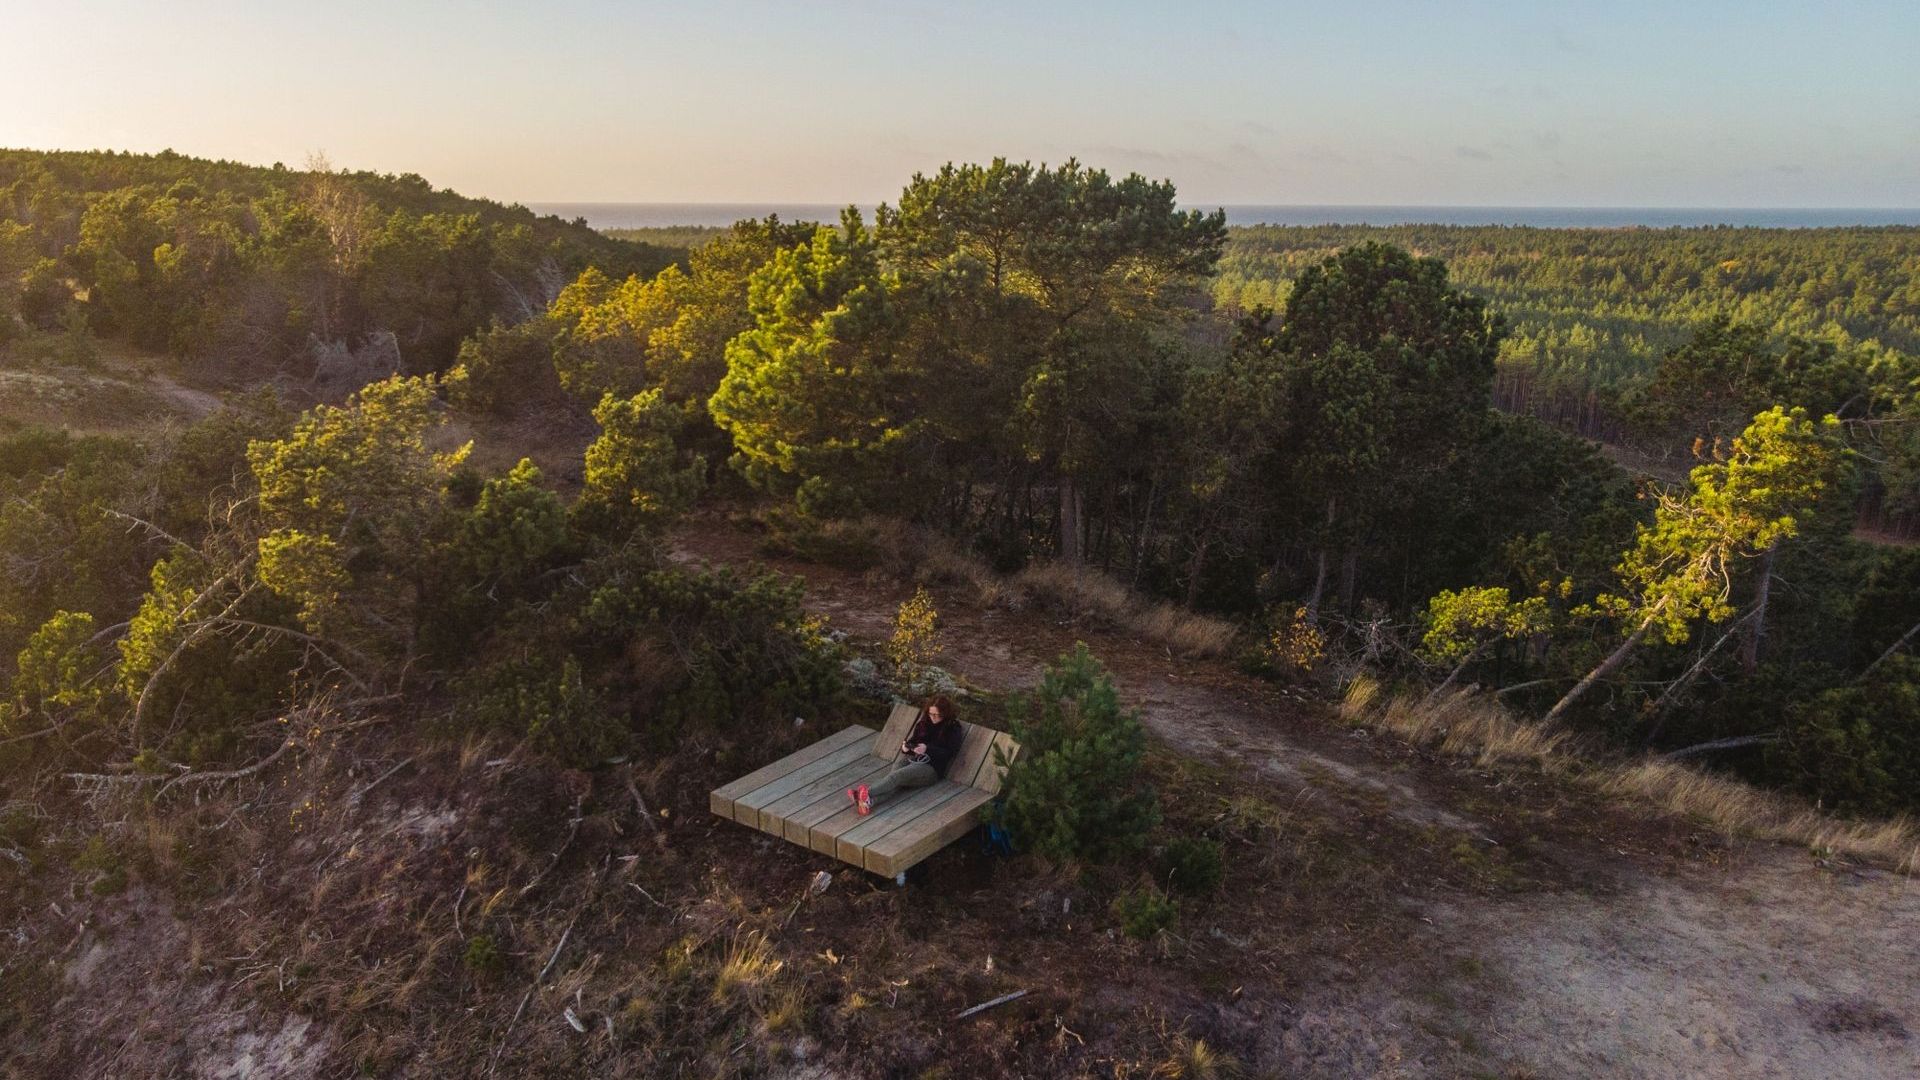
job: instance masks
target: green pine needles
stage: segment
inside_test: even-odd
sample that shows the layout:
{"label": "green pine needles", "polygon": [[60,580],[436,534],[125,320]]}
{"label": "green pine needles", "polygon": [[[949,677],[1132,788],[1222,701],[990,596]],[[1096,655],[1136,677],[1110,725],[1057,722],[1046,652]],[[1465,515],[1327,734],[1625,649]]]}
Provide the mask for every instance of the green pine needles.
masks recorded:
{"label": "green pine needles", "polygon": [[1016,704],[1013,733],[1023,749],[1006,774],[1004,820],[1020,845],[1049,859],[1105,862],[1140,852],[1161,815],[1157,793],[1138,776],[1147,741],[1137,710],[1122,710],[1111,678],[1082,642],[1048,669],[1035,693]]}

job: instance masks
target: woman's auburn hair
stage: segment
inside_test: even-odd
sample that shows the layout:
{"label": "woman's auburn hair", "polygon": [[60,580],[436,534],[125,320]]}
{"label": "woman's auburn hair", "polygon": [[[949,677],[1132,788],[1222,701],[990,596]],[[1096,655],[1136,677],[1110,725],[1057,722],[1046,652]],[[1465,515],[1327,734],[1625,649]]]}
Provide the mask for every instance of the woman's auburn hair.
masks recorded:
{"label": "woman's auburn hair", "polygon": [[955,708],[950,698],[944,695],[938,695],[926,700],[922,708],[923,714],[933,708],[938,708],[942,717],[942,722],[956,720]]}

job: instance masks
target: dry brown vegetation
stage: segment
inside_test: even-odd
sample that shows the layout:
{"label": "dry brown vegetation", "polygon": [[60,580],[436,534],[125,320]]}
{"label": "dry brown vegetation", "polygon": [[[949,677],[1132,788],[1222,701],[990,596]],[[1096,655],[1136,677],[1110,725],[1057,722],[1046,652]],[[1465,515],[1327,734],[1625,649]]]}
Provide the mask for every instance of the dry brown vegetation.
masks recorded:
{"label": "dry brown vegetation", "polygon": [[1013,586],[1077,615],[1097,617],[1126,632],[1165,646],[1180,656],[1215,657],[1227,655],[1239,634],[1234,626],[1223,620],[1193,612],[1172,604],[1146,600],[1116,580],[1092,568],[1056,563],[1043,563],[1026,567],[1012,579]]}
{"label": "dry brown vegetation", "polygon": [[1578,747],[1568,731],[1518,718],[1485,697],[1467,690],[1438,698],[1387,694],[1376,681],[1362,676],[1349,683],[1339,710],[1346,721],[1387,731],[1409,742],[1484,766],[1523,764],[1568,777],[1605,795],[1656,808],[1725,834],[1795,844],[1816,852],[1835,854],[1911,874],[1920,871],[1920,830],[1906,817],[1880,821],[1845,820],[1826,814],[1787,794],[1768,791],[1678,762],[1654,758],[1612,760],[1595,747]]}
{"label": "dry brown vegetation", "polygon": [[[227,1075],[246,1059],[269,1075],[610,1076],[910,1076],[963,1062],[974,1076],[1231,1076],[1239,1061],[1271,1068],[1292,1022],[1287,995],[1337,957],[1342,968],[1390,953],[1399,877],[1409,869],[1454,894],[1491,887],[1439,837],[1388,822],[1351,822],[1332,807],[1275,802],[1257,782],[1159,750],[1149,759],[1153,782],[1168,796],[1170,830],[1214,836],[1228,851],[1226,886],[1215,897],[1184,897],[1176,926],[1145,942],[1115,932],[1108,901],[1137,883],[1138,868],[1061,868],[988,857],[969,841],[954,846],[904,890],[704,813],[708,786],[815,733],[780,733],[746,747],[694,739],[645,770],[617,766],[591,774],[558,769],[503,743],[427,741],[389,725],[316,750],[273,775],[155,804],[130,798],[95,818],[43,799],[40,874],[1,881],[27,939],[6,961],[0,1021],[22,1033],[6,1050],[18,1075]],[[962,1023],[957,1012],[1016,989],[1027,996]],[[1384,833],[1395,836],[1393,860],[1356,857]],[[807,885],[826,866],[834,879],[818,896]],[[76,823],[106,820],[92,844]]]}
{"label": "dry brown vegetation", "polygon": [[775,516],[764,550],[851,569],[878,569],[905,580],[962,590],[967,601],[980,608],[1016,610],[1037,603],[1079,618],[1091,619],[1184,657],[1211,658],[1229,655],[1240,635],[1233,623],[1172,604],[1147,599],[1098,569],[1055,562],[1035,563],[1010,576],[1000,574],[946,535],[891,518],[876,517],[818,522],[785,520]]}

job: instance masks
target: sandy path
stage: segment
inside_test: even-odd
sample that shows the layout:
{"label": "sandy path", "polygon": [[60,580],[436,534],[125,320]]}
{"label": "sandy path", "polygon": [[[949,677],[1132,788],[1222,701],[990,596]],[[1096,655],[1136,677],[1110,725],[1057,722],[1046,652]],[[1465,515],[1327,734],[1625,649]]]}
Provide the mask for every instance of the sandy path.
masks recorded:
{"label": "sandy path", "polygon": [[1482,1035],[1508,1055],[1565,1074],[1665,1077],[1920,1077],[1920,886],[1884,873],[1828,873],[1800,854],[1776,847],[1731,873],[1686,881],[1644,876],[1623,895],[1604,902],[1573,895],[1531,897],[1513,904],[1449,914],[1450,932],[1476,942],[1495,982],[1507,984],[1484,1002]]}

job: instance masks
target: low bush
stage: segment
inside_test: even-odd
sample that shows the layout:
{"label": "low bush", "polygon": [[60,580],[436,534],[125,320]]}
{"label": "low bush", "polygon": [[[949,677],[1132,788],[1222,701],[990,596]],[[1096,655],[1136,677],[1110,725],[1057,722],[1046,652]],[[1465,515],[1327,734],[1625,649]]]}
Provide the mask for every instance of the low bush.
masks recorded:
{"label": "low bush", "polygon": [[608,665],[624,684],[625,697],[636,716],[662,737],[672,737],[690,725],[736,726],[765,720],[818,717],[842,700],[845,690],[840,647],[825,637],[825,622],[804,610],[802,583],[773,573],[744,575],[726,570],[646,569],[636,566],[603,570],[579,614],[581,647],[617,650],[628,662]]}
{"label": "low bush", "polygon": [[887,557],[887,541],[891,523],[868,518],[856,519],[818,519],[784,507],[762,514],[761,521],[768,531],[759,546],[763,554],[796,558],[808,562],[851,570],[866,570],[880,565]]}
{"label": "low bush", "polygon": [[516,415],[539,405],[562,399],[562,393],[554,364],[554,325],[542,317],[508,326],[497,319],[461,343],[456,365],[447,380],[448,393],[456,403],[473,411],[501,415]]}
{"label": "low bush", "polygon": [[90,877],[86,887],[92,895],[105,897],[123,892],[129,884],[129,874],[124,855],[103,837],[95,834],[72,860],[73,869]]}
{"label": "low bush", "polygon": [[928,672],[943,650],[938,632],[939,614],[929,593],[922,586],[898,608],[893,632],[885,647],[885,653],[899,685],[912,695],[920,695],[926,691],[925,682]]}
{"label": "low bush", "polygon": [[470,938],[463,955],[463,965],[478,975],[491,977],[502,971],[505,965],[505,957],[492,934],[480,933]]}
{"label": "low bush", "polygon": [[1151,938],[1172,927],[1177,920],[1178,906],[1176,901],[1152,885],[1143,884],[1116,897],[1110,908],[1112,914],[1120,923],[1122,932],[1131,938],[1142,940]]}
{"label": "low bush", "polygon": [[1224,876],[1223,852],[1219,844],[1206,838],[1181,836],[1170,841],[1160,855],[1160,879],[1172,890],[1190,895],[1202,895],[1214,892],[1219,888]]}
{"label": "low bush", "polygon": [[579,663],[572,657],[535,655],[493,663],[457,682],[456,689],[469,726],[525,737],[537,748],[573,765],[592,766],[625,750],[629,734],[626,725],[611,713],[602,698],[585,684]]}
{"label": "low bush", "polygon": [[1824,804],[1841,810],[1885,814],[1920,806],[1920,658],[1894,655],[1886,657],[1866,679],[1828,691],[1788,709],[1783,740],[1769,749],[1768,762],[1773,772]]}

